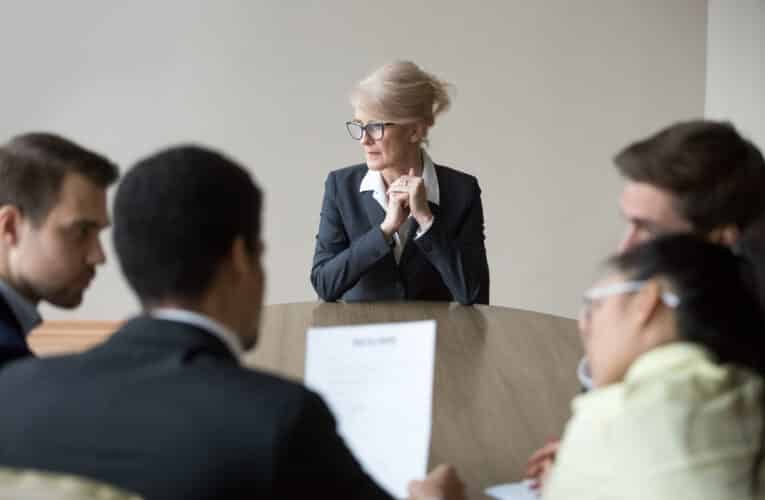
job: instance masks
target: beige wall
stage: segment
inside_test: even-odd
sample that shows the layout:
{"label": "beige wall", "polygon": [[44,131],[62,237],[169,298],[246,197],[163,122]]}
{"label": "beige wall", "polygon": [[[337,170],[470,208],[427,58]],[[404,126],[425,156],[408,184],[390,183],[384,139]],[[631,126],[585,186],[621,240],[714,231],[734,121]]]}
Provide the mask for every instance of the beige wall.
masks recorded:
{"label": "beige wall", "polygon": [[[267,191],[266,231],[269,303],[310,300],[315,298],[308,279],[324,179],[329,170],[360,161],[359,147],[347,137],[342,123],[351,113],[345,96],[352,83],[377,65],[394,58],[410,58],[457,86],[454,108],[433,129],[431,153],[435,160],[477,175],[482,184],[493,303],[570,316],[575,315],[581,291],[595,274],[595,264],[614,246],[621,228],[615,202],[620,185],[609,159],[622,144],[677,119],[701,115],[704,107],[706,4],[703,0],[497,1],[468,2],[453,0],[418,2],[412,0],[295,2],[215,1],[139,1],[123,3],[75,0],[67,2],[5,1],[0,47],[3,70],[1,137],[30,129],[51,129],[71,136],[127,165],[139,156],[171,142],[194,140],[224,149],[250,167]],[[136,309],[113,259],[100,273],[81,310],[71,314],[46,308],[46,317],[119,318]]]}
{"label": "beige wall", "polygon": [[709,0],[708,31],[706,113],[709,118],[731,120],[742,132],[750,137],[761,149],[765,150],[765,60],[765,0],[738,0],[734,2],[723,0]]}

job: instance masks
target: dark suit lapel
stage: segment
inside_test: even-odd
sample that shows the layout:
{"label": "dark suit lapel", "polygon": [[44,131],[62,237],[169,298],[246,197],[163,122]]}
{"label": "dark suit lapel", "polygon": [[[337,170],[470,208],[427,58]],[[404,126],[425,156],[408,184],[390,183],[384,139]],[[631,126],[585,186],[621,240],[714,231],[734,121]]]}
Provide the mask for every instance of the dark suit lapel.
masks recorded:
{"label": "dark suit lapel", "polygon": [[432,202],[428,201],[429,206],[432,213],[434,217],[438,216],[440,212],[440,206]]}
{"label": "dark suit lapel", "polygon": [[[416,248],[415,237],[420,225],[413,218],[408,233],[407,243],[405,247],[400,260],[399,267],[403,268],[407,265],[409,260],[419,253],[419,249]],[[434,217],[437,217],[439,213],[439,206],[431,202],[428,202]]]}
{"label": "dark suit lapel", "polygon": [[12,349],[25,353],[31,353],[28,348],[22,328],[15,314],[3,296],[0,294],[0,346],[4,346],[5,348]]}
{"label": "dark suit lapel", "polygon": [[405,246],[399,262],[399,267],[404,268],[408,261],[417,252],[416,247],[415,239],[416,233],[419,228],[418,222],[412,217],[409,229],[407,235],[407,242]]}
{"label": "dark suit lapel", "polygon": [[383,221],[386,215],[385,211],[373,196],[372,191],[365,191],[360,193],[363,205],[370,223],[371,227],[379,226]]}

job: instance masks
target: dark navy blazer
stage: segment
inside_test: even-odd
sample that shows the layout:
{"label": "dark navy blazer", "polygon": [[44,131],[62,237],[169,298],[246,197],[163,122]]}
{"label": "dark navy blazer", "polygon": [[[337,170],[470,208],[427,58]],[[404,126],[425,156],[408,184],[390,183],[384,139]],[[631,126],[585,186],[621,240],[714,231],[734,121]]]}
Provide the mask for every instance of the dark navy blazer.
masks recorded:
{"label": "dark navy blazer", "polygon": [[33,355],[26,342],[24,333],[21,326],[14,313],[2,294],[0,294],[0,366],[7,362],[20,358]]}
{"label": "dark navy blazer", "polygon": [[363,470],[337,432],[334,418],[321,398],[301,385],[241,366],[221,340],[204,330],[183,323],[143,317],[131,320],[104,343],[81,354],[30,359],[7,364],[0,374],[0,465],[58,472],[94,478],[137,493],[148,500],[279,499],[294,500],[310,498],[392,500]]}
{"label": "dark navy blazer", "polygon": [[319,297],[326,301],[432,300],[437,301],[456,301],[462,304],[489,303],[489,273],[484,240],[484,223],[480,188],[475,177],[444,166],[435,165],[440,195],[439,205],[431,204],[435,219],[430,229],[418,239],[413,238],[418,225],[413,221],[410,235],[398,265],[380,227],[386,212],[374,198],[371,191],[359,192],[361,182],[368,170],[365,163],[330,172],[327,178],[311,274],[311,282]]}

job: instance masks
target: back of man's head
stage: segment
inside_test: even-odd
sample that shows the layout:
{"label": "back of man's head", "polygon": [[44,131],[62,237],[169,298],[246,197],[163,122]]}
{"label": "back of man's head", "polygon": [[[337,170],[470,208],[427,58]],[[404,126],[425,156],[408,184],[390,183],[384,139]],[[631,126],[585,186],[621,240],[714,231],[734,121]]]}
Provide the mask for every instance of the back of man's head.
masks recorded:
{"label": "back of man's head", "polygon": [[249,250],[255,251],[260,237],[261,192],[245,169],[219,153],[196,146],[187,145],[169,148],[139,161],[124,177],[118,188],[114,204],[114,244],[124,275],[144,306],[171,300],[198,300],[209,289],[223,260],[230,255],[232,246],[237,237],[241,237]]}
{"label": "back of man's head", "polygon": [[671,193],[676,201],[676,209],[681,216],[690,222],[697,233],[706,233],[725,226],[734,226],[744,232],[765,210],[765,160],[754,144],[741,136],[730,123],[698,120],[674,124],[647,138],[629,145],[616,156],[614,161],[621,174],[630,181],[648,184]]}
{"label": "back of man's head", "polygon": [[119,175],[117,167],[108,159],[58,135],[47,133],[28,133],[15,137],[0,147],[0,205],[13,205],[38,225],[44,220],[51,209],[57,202],[59,192],[64,179],[69,174],[79,174],[98,187],[104,189],[116,181]]}

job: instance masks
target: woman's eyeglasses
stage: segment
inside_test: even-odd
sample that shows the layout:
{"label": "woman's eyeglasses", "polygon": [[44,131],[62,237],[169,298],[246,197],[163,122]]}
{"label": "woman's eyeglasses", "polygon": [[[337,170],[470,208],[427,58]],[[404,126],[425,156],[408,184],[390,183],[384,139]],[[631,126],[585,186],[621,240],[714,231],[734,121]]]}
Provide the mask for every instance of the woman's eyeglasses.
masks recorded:
{"label": "woman's eyeglasses", "polygon": [[382,139],[384,135],[385,127],[395,126],[397,124],[390,122],[371,122],[364,125],[358,121],[346,121],[346,127],[350,136],[355,140],[361,140],[365,133],[373,140],[377,141]]}
{"label": "woman's eyeglasses", "polygon": [[[584,293],[583,299],[582,314],[585,321],[591,320],[591,312],[593,305],[608,297],[616,295],[631,293],[636,293],[646,285],[647,281],[633,281],[635,280],[615,283],[599,287],[592,288]],[[680,301],[678,296],[674,293],[665,290],[661,295],[661,299],[665,305],[671,308],[677,307]]]}

